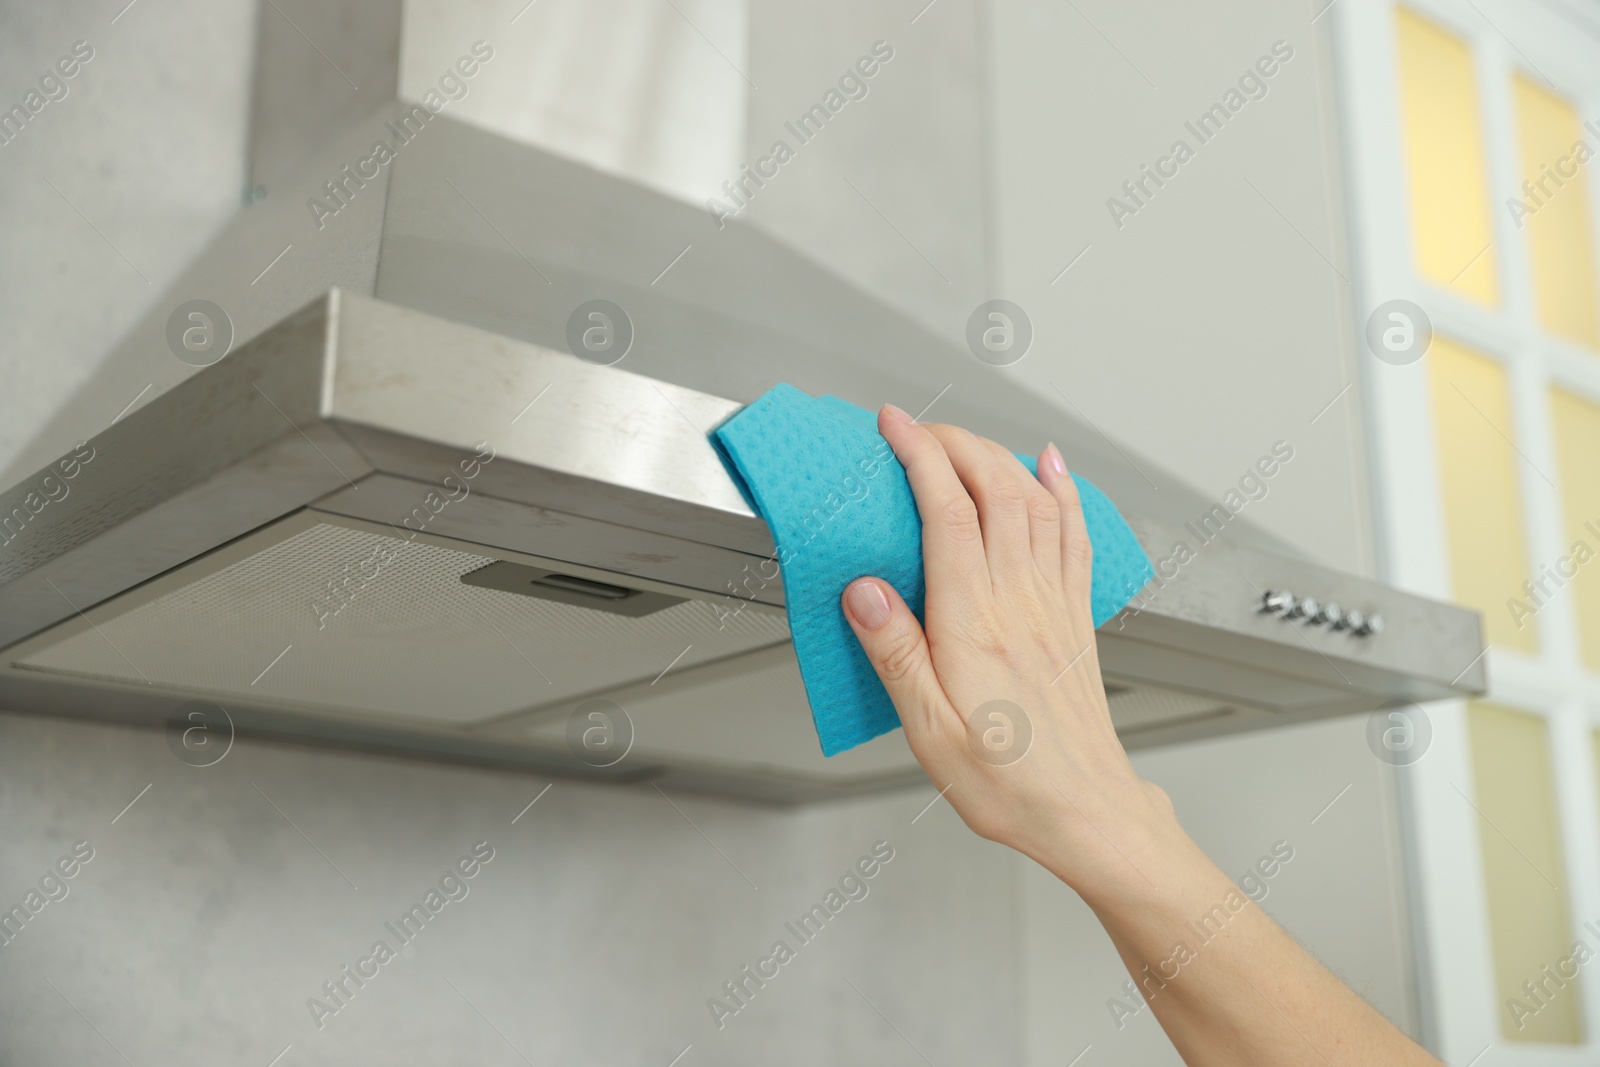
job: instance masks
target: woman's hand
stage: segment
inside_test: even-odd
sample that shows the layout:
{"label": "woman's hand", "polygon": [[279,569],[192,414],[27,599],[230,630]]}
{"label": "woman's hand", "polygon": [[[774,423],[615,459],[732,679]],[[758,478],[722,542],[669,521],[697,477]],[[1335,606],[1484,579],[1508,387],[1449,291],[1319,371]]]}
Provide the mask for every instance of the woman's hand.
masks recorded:
{"label": "woman's hand", "polygon": [[1029,855],[1086,895],[1142,877],[1137,862],[1153,842],[1177,829],[1166,795],[1134,772],[1112,727],[1099,668],[1090,605],[1091,549],[1075,484],[1053,444],[1040,455],[1038,480],[1006,449],[957,427],[919,424],[891,405],[880,412],[878,425],[907,472],[922,520],[926,581],[926,631],[888,583],[869,577],[852,582],[842,597],[846,615],[900,714],[908,741],[920,764],[973,831]]}
{"label": "woman's hand", "polygon": [[1197,1067],[1400,1064],[1439,1065],[1293,942],[1183,832],[1164,793],[1135,774],[1112,727],[1098,665],[1090,605],[1091,553],[1076,487],[1054,445],[1041,454],[1037,481],[1006,449],[955,427],[919,425],[899,409],[885,407],[878,424],[906,470],[921,515],[927,594],[924,630],[895,591],[871,576],[852,582],[843,595],[844,611],[895,704],[916,759],[971,829],[1032,857],[1076,890],[1095,911],[1143,996],[1187,1063]]}

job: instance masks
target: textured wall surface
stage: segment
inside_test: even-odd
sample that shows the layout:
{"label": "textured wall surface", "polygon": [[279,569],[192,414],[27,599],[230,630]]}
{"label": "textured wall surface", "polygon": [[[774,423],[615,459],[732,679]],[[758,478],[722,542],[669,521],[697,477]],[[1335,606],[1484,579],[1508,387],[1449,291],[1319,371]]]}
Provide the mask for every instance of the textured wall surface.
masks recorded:
{"label": "textured wall surface", "polygon": [[[5,324],[0,364],[0,470],[67,397],[85,382],[101,357],[161,295],[163,287],[237,210],[242,196],[255,4],[249,0],[189,3],[167,8],[139,3],[122,13],[126,0],[56,6],[0,1],[0,99],[8,110],[78,41],[86,41],[95,55],[69,82],[65,98],[47,103],[14,140],[0,147],[0,321]],[[131,396],[108,401],[100,424],[83,428],[90,435],[114,419]]]}
{"label": "textured wall surface", "polygon": [[[513,1062],[665,1063],[693,1044],[683,1063],[922,1063],[906,1039],[959,1063],[1016,1063],[1020,1036],[1012,921],[1013,868],[1005,852],[969,834],[944,804],[912,823],[934,790],[790,815],[638,788],[610,789],[521,776],[240,741],[213,767],[180,763],[159,733],[0,715],[0,819],[6,836],[0,890],[9,909],[78,841],[87,841],[94,855],[0,952],[0,1059],[7,1063],[113,1062],[112,1044],[135,1063],[266,1063],[290,1045],[282,1064],[373,1062],[509,1063]],[[786,931],[880,840],[894,853],[808,944]],[[706,1003],[783,939],[795,957],[719,1030]],[[494,854],[473,876],[447,885],[447,901],[405,947],[389,927],[483,841]],[[340,1006],[321,990],[382,940],[399,953]],[[337,1012],[313,1011],[314,996]]]}

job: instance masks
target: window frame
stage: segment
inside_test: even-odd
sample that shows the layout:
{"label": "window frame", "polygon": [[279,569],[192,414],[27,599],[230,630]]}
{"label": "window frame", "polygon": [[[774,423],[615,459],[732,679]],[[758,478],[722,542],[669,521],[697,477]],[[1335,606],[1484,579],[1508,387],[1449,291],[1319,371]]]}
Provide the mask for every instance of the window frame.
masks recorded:
{"label": "window frame", "polygon": [[[1561,485],[1548,392],[1555,386],[1600,403],[1600,353],[1546,332],[1538,323],[1526,234],[1515,227],[1504,204],[1521,183],[1511,76],[1520,72],[1566,97],[1584,118],[1600,120],[1600,26],[1559,6],[1500,0],[1406,0],[1404,7],[1464,39],[1473,53],[1482,119],[1499,291],[1496,307],[1486,307],[1422,279],[1416,272],[1409,222],[1400,111],[1394,0],[1334,0],[1330,13],[1338,85],[1358,336],[1363,337],[1366,313],[1387,299],[1406,298],[1426,309],[1436,331],[1506,367],[1516,444],[1533,465]],[[1600,1045],[1600,959],[1584,967],[1578,982],[1582,1042],[1576,1045],[1506,1042],[1500,1032],[1477,813],[1467,733],[1464,701],[1428,705],[1432,746],[1422,760],[1395,772],[1406,858],[1418,1010],[1425,1042],[1449,1062],[1540,1066],[1594,1063]],[[1546,719],[1565,866],[1558,879],[1567,896],[1570,930],[1600,954],[1600,941],[1582,927],[1586,919],[1600,927],[1600,796],[1593,737],[1600,728],[1600,674],[1583,668],[1573,597],[1557,595],[1539,611],[1539,653],[1529,656],[1500,649],[1486,650],[1491,690],[1483,699]],[[1426,362],[1391,367],[1362,351],[1358,377],[1366,413],[1379,573],[1390,583],[1423,595],[1450,600],[1450,575]],[[1523,463],[1519,483],[1531,570],[1565,553],[1561,495]],[[1583,167],[1591,208],[1592,246],[1600,260],[1600,157]]]}

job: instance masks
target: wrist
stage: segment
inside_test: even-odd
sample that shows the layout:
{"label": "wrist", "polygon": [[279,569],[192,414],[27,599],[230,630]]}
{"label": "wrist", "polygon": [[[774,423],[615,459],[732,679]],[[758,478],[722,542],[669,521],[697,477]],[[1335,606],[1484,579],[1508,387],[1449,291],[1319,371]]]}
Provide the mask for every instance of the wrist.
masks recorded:
{"label": "wrist", "polygon": [[1135,778],[1119,796],[1102,795],[1093,802],[1067,800],[1061,824],[1071,830],[1054,835],[1048,847],[1033,858],[1067,884],[1096,911],[1112,906],[1150,907],[1158,903],[1168,885],[1187,880],[1185,873],[1194,866],[1211,864],[1185,832],[1166,793],[1153,783]]}

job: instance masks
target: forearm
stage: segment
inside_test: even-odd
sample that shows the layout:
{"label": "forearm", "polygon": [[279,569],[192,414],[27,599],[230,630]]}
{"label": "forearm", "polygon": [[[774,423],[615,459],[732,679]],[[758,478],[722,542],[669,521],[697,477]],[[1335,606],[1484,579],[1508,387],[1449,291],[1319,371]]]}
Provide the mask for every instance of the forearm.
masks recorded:
{"label": "forearm", "polygon": [[[1439,1063],[1340,982],[1301,947],[1202,853],[1173,818],[1158,830],[1129,834],[1110,827],[1107,843],[1120,836],[1131,843],[1091,881],[1066,877],[1099,917],[1153,1013],[1190,1067],[1304,1064],[1317,1066],[1374,1063],[1434,1066]],[[1058,875],[1082,869],[1081,861],[1070,866],[1047,863]]]}

